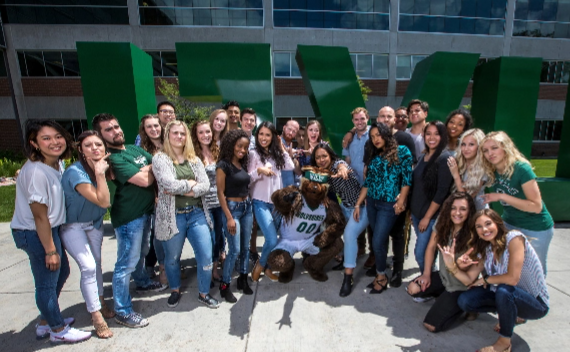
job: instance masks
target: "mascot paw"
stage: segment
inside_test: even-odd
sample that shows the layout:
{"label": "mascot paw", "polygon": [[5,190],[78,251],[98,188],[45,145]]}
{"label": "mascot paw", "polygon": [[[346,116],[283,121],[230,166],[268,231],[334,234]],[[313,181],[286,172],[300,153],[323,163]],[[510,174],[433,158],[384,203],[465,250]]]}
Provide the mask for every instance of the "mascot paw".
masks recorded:
{"label": "mascot paw", "polygon": [[283,200],[288,203],[293,204],[293,203],[297,196],[299,192],[291,192],[283,197]]}
{"label": "mascot paw", "polygon": [[293,271],[289,272],[280,272],[279,275],[278,281],[281,283],[289,283],[293,278]]}
{"label": "mascot paw", "polygon": [[320,282],[324,282],[328,280],[328,276],[326,273],[322,272],[311,272],[309,271],[310,276],[315,280]]}
{"label": "mascot paw", "polygon": [[321,248],[325,247],[327,243],[325,242],[326,238],[324,238],[322,234],[318,235],[317,235],[314,240],[313,243],[316,247]]}

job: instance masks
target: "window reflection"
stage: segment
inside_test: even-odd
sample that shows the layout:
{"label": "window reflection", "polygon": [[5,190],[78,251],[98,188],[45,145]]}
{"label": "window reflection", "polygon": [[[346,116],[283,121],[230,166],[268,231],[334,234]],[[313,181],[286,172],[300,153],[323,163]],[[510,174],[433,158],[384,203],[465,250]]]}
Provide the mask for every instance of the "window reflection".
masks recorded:
{"label": "window reflection", "polygon": [[515,19],[513,29],[513,35],[517,36],[555,38],[570,38],[570,1],[566,0],[516,0]]}
{"label": "window reflection", "polygon": [[103,0],[81,1],[80,2],[70,1],[44,0],[46,1],[23,0],[21,1],[11,1],[11,3],[2,2],[0,5],[0,12],[3,23],[36,24],[129,24],[127,4],[127,0]]}

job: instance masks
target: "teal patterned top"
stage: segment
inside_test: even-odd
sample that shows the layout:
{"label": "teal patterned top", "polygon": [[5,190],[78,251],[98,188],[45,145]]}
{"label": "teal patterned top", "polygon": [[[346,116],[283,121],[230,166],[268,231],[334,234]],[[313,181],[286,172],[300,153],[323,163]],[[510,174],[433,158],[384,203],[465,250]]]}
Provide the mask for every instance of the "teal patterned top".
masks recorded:
{"label": "teal patterned top", "polygon": [[398,146],[398,157],[399,159],[397,163],[389,164],[388,160],[381,156],[375,156],[368,165],[364,187],[368,188],[367,192],[367,196],[379,201],[390,202],[395,202],[398,195],[402,187],[407,186],[411,186],[412,182],[412,166],[413,162],[411,153],[406,146]]}

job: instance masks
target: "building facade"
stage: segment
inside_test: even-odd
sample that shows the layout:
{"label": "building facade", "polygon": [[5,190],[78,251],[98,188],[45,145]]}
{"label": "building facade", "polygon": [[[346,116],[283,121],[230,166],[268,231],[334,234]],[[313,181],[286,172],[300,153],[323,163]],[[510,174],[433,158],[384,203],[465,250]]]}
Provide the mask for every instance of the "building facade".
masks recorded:
{"label": "building facade", "polygon": [[[18,124],[32,118],[53,119],[62,122],[75,135],[87,126],[75,42],[80,41],[110,41],[131,42],[152,56],[155,75],[174,82],[177,74],[175,42],[234,42],[269,43],[272,49],[274,73],[274,114],[278,127],[288,119],[295,118],[303,124],[314,115],[294,58],[297,44],[348,47],[357,74],[372,91],[366,104],[373,117],[383,105],[399,106],[414,68],[419,61],[436,51],[468,52],[481,53],[481,61],[504,56],[541,57],[543,61],[535,129],[535,156],[556,155],[570,75],[570,0],[221,0],[87,0],[79,1],[57,0],[0,1],[3,37],[3,57],[0,66],[0,149],[19,149],[21,145]],[[470,104],[470,86],[465,93],[462,105]]]}

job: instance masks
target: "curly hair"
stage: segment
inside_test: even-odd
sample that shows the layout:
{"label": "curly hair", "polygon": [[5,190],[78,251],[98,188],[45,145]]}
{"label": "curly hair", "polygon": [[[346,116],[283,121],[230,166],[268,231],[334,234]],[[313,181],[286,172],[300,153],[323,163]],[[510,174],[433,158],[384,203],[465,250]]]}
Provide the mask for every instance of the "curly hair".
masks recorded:
{"label": "curly hair", "polygon": [[[505,171],[503,174],[509,179],[511,178],[514,171],[514,164],[518,161],[531,165],[530,163],[517,148],[511,138],[503,131],[489,132],[479,145],[479,153],[483,154],[483,146],[486,142],[491,140],[496,142],[505,153]],[[483,166],[487,175],[489,180],[489,184],[493,184],[495,180],[495,166],[490,163],[487,159],[483,157]]]}
{"label": "curly hair", "polygon": [[[265,164],[268,159],[273,159],[275,163],[278,170],[282,170],[285,166],[285,158],[284,153],[281,142],[274,124],[268,121],[263,121],[257,128],[255,135],[255,149],[259,156],[262,163]],[[270,130],[272,136],[271,138],[271,142],[267,150],[260,145],[258,136],[262,128],[266,128]]]}
{"label": "curly hair", "polygon": [[[231,164],[234,154],[234,149],[236,144],[240,139],[244,138],[249,141],[249,138],[246,132],[242,130],[230,130],[226,134],[221,141],[220,152],[219,156],[218,161],[223,160]],[[246,154],[240,161],[241,166],[246,170],[248,165],[248,154]]]}
{"label": "curly hair", "polygon": [[380,156],[388,160],[389,164],[394,164],[399,162],[398,151],[398,144],[394,137],[390,128],[384,124],[375,122],[371,124],[368,135],[371,135],[373,129],[377,129],[380,136],[384,141],[385,143],[383,148],[376,148],[373,143],[371,137],[365,145],[365,154],[366,158],[364,161],[364,165],[369,165],[372,160],[377,156]]}
{"label": "curly hair", "polygon": [[[461,108],[452,111],[449,113],[446,119],[445,124],[446,127],[454,116],[458,115],[462,116],[464,120],[464,124],[463,129],[464,132],[470,129],[471,129],[473,123],[473,119],[469,112],[466,110]],[[459,142],[456,146],[460,146]]]}
{"label": "curly hair", "polygon": [[147,134],[145,130],[145,121],[152,118],[157,119],[160,130],[160,140],[162,145],[164,142],[164,130],[160,124],[160,120],[156,114],[145,114],[141,119],[139,127],[140,145],[144,150],[153,155],[159,151],[159,149],[152,141]]}
{"label": "curly hair", "polygon": [[505,225],[503,220],[497,212],[489,208],[480,210],[476,213],[471,222],[471,227],[474,234],[473,239],[469,245],[474,248],[474,249],[470,256],[473,260],[477,260],[477,258],[484,260],[486,257],[486,249],[491,243],[482,239],[478,235],[475,226],[476,221],[483,216],[487,216],[494,222],[497,227],[497,233],[495,240],[497,247],[495,253],[500,258],[506,249],[506,236],[509,231]]}
{"label": "curly hair", "polygon": [[425,141],[425,137],[428,127],[435,126],[441,139],[438,145],[427,163],[423,172],[422,177],[424,180],[424,192],[429,200],[433,199],[437,191],[438,169],[439,169],[437,161],[444,149],[447,147],[448,143],[447,128],[441,121],[434,120],[427,123],[423,131],[424,139],[424,145],[428,153],[430,149]]}
{"label": "curly hair", "polygon": [[461,228],[455,237],[456,241],[455,252],[457,254],[465,252],[468,248],[471,237],[471,219],[475,216],[476,208],[473,198],[467,192],[457,192],[452,194],[443,202],[435,228],[436,234],[436,243],[440,245],[441,247],[449,245],[450,238],[453,234],[454,225],[451,219],[451,215],[453,203],[457,200],[463,200],[467,201],[468,209],[468,215]]}
{"label": "curly hair", "polygon": [[57,131],[65,140],[66,146],[59,158],[59,160],[67,159],[72,156],[72,150],[73,140],[71,134],[58,123],[53,120],[34,120],[36,119],[26,121],[25,134],[25,138],[26,142],[24,148],[25,155],[32,161],[39,161],[43,162],[45,160],[45,156],[41,153],[40,149],[33,146],[31,142],[38,144],[37,137],[40,130],[45,127],[51,128]]}
{"label": "curly hair", "polygon": [[[468,168],[467,161],[460,148],[458,150],[455,157],[459,173],[464,180],[463,187],[470,195],[478,191],[481,187],[481,182],[485,173],[485,170],[483,166],[483,158],[482,153],[478,150],[485,135],[482,130],[476,128],[465,131],[459,140],[459,146],[461,146],[466,137],[472,137],[477,143],[477,153],[474,160]],[[456,187],[454,182],[453,187],[453,191],[455,191]]]}
{"label": "curly hair", "polygon": [[[198,136],[198,127],[204,125],[208,125],[212,129],[210,122],[207,120],[201,120],[194,123],[193,122],[190,132],[193,145],[196,154],[204,164],[205,163],[202,145],[199,141]],[[217,144],[214,139],[213,132],[212,130],[212,138],[208,146],[214,160],[217,160],[219,153],[219,148]]]}

